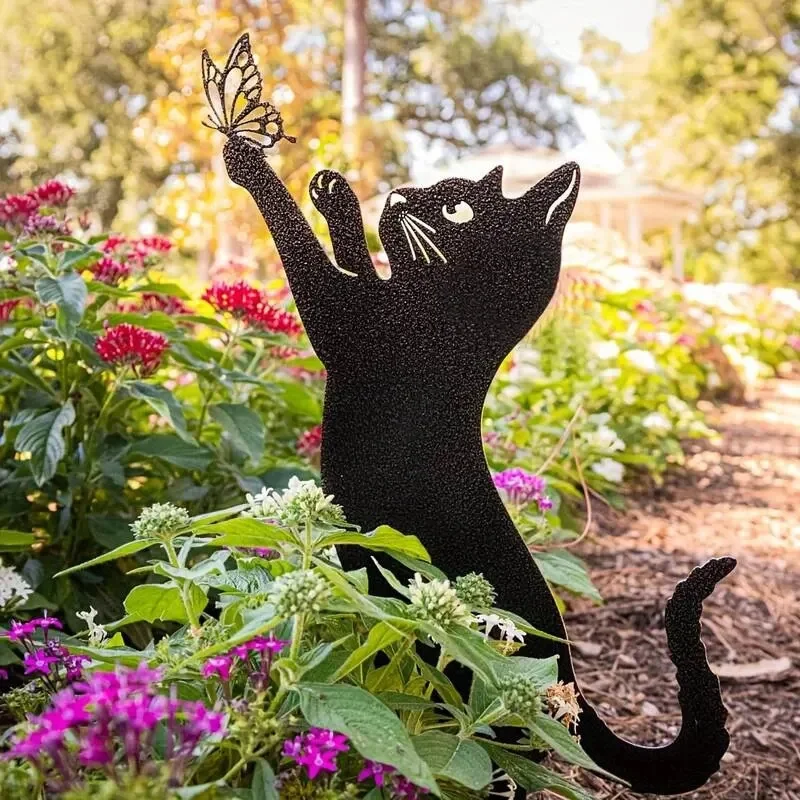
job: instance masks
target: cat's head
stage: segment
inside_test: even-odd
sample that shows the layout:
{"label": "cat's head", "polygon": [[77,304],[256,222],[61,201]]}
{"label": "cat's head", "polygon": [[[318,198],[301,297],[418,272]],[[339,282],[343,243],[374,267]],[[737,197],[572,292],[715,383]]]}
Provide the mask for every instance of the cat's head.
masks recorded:
{"label": "cat's head", "polygon": [[418,324],[463,342],[471,351],[489,350],[494,361],[503,357],[527,333],[545,309],[555,292],[560,268],[562,235],[577,198],[580,180],[579,165],[569,162],[551,173],[518,198],[505,197],[502,187],[502,167],[497,167],[480,180],[448,179],[427,188],[399,188],[389,195],[380,219],[379,234],[390,263],[392,288],[407,303]]}

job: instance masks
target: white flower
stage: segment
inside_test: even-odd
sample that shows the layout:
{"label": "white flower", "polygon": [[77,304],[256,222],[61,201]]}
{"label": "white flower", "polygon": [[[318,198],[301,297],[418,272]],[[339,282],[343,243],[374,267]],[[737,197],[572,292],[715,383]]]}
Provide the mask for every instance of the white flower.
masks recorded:
{"label": "white flower", "polygon": [[13,567],[0,566],[0,607],[4,607],[12,603],[23,602],[33,593],[33,589]]}
{"label": "white flower", "polygon": [[616,342],[612,340],[608,340],[606,341],[597,341],[592,343],[590,347],[590,352],[597,358],[601,360],[609,360],[617,358],[620,353],[620,349]]}
{"label": "white flower", "polygon": [[478,622],[484,626],[483,634],[488,638],[493,630],[497,627],[499,631],[500,637],[503,641],[515,641],[524,642],[525,633],[518,628],[512,620],[505,618],[493,613],[488,614],[479,614],[475,616]]}
{"label": "white flower", "polygon": [[454,623],[469,625],[472,621],[468,606],[461,600],[456,591],[451,585],[449,580],[441,580],[435,579],[425,582],[419,572],[415,573],[413,579],[409,583],[409,600],[411,613],[418,618],[446,627]]}
{"label": "white flower", "polygon": [[658,331],[655,336],[656,342],[660,345],[664,347],[669,347],[673,343],[673,339],[672,335],[668,332],[664,331]]}
{"label": "white flower", "polygon": [[77,612],[76,616],[86,622],[88,631],[88,640],[90,645],[95,646],[100,646],[106,639],[108,634],[103,625],[97,624],[94,621],[98,613],[96,609],[90,606],[89,611]]}
{"label": "white flower", "polygon": [[599,426],[606,425],[611,419],[611,414],[607,412],[598,413],[592,414],[587,417],[587,421],[595,425]]}
{"label": "white flower", "polygon": [[667,405],[672,412],[678,414],[683,414],[689,410],[688,404],[680,398],[676,396],[671,395],[666,398]]}
{"label": "white flower", "polygon": [[640,349],[632,349],[624,353],[625,358],[635,367],[644,372],[652,373],[658,371],[658,365],[653,354],[648,351]]}
{"label": "white flower", "polygon": [[333,496],[324,494],[321,488],[312,480],[302,481],[296,476],[292,476],[286,489],[280,494],[274,490],[263,488],[257,495],[247,494],[246,499],[250,507],[241,515],[262,519],[274,519],[287,526],[302,524],[306,522],[339,523],[345,522],[341,507],[333,503]]}
{"label": "white flower", "polygon": [[613,452],[625,450],[625,442],[621,440],[613,429],[605,425],[602,425],[594,431],[585,433],[584,437],[588,444],[595,449],[607,452]]}
{"label": "white flower", "polygon": [[608,368],[601,371],[599,374],[600,379],[604,382],[609,383],[616,381],[621,375],[621,370],[617,368]]}
{"label": "white flower", "polygon": [[10,272],[16,267],[17,263],[15,259],[10,256],[7,255],[0,257],[0,272]]}
{"label": "white flower", "polygon": [[645,417],[642,421],[643,426],[648,429],[658,433],[665,433],[669,431],[672,426],[669,420],[664,415],[659,412],[652,412]]}
{"label": "white flower", "polygon": [[544,373],[535,364],[525,363],[515,363],[509,371],[509,379],[516,382],[530,382],[538,380],[544,377]]}
{"label": "white flower", "polygon": [[604,458],[592,465],[592,470],[599,475],[610,482],[617,483],[621,482],[624,476],[624,466],[620,463],[610,458]]}

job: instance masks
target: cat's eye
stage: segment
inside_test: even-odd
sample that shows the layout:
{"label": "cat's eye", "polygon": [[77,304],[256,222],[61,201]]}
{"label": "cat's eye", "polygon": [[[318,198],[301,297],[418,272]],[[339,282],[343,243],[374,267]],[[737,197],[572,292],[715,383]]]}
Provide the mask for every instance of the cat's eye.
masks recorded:
{"label": "cat's eye", "polygon": [[472,208],[466,201],[460,201],[451,212],[446,204],[442,208],[443,216],[448,220],[457,224],[466,223],[473,219],[474,215]]}

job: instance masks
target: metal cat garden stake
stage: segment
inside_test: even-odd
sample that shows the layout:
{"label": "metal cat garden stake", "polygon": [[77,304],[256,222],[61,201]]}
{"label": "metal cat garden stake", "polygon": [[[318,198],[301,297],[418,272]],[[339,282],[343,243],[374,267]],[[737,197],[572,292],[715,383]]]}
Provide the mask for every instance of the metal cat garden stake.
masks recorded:
{"label": "metal cat garden stake", "polygon": [[[324,487],[343,507],[349,521],[368,531],[384,523],[420,538],[437,566],[452,577],[480,571],[497,589],[497,604],[557,637],[566,637],[563,621],[548,587],[506,511],[487,469],[481,438],[481,411],[486,394],[501,362],[532,327],[552,299],[559,276],[562,234],[577,199],[581,175],[575,163],[564,164],[516,199],[503,196],[500,166],[478,181],[450,178],[428,188],[401,188],[389,194],[378,230],[392,270],[389,279],[378,277],[368,252],[358,200],[342,174],[325,169],[310,184],[311,199],[329,226],[336,263],[332,263],[286,188],[267,162],[264,151],[285,136],[279,112],[261,98],[261,81],[245,34],[237,43],[222,71],[203,53],[205,89],[214,114],[210,123],[228,136],[223,153],[230,179],[251,193],[274,239],[310,341],[327,370],[321,468]],[[702,785],[718,768],[729,741],[718,680],[708,666],[700,632],[701,603],[736,564],[722,557],[697,568],[678,586],[666,606],[665,623],[671,657],[677,669],[682,726],[675,740],[663,747],[640,747],[615,735],[582,696],[578,731],[583,748],[597,764],[630,784],[635,791],[668,794],[687,792]],[[575,681],[569,645],[529,635],[521,655],[539,658],[558,655],[560,680]],[[372,592],[391,592],[364,550],[343,547],[339,555],[346,569],[369,568]],[[454,676],[460,690],[468,691],[468,675]]]}

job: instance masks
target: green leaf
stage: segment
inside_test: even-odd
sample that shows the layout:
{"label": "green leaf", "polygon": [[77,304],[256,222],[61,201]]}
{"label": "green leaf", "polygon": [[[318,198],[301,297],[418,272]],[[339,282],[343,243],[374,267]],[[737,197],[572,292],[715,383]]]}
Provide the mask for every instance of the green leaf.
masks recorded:
{"label": "green leaf", "polygon": [[65,251],[61,260],[61,266],[62,270],[71,269],[79,272],[94,263],[102,257],[102,253],[90,246],[79,243],[79,247],[70,249]]}
{"label": "green leaf", "polygon": [[264,449],[265,432],[264,425],[259,415],[243,404],[220,403],[210,407],[211,416],[220,424],[225,432],[230,438],[236,448],[247,454],[253,461],[258,462],[262,457]]}
{"label": "green leaf", "polygon": [[219,522],[193,529],[200,535],[205,536],[211,535],[217,537],[209,543],[214,546],[227,547],[269,547],[292,540],[291,532],[252,518],[242,517]]}
{"label": "green leaf", "polygon": [[174,395],[164,387],[154,384],[138,381],[127,384],[127,389],[130,395],[145,402],[160,415],[168,419],[172,424],[178,436],[186,442],[197,445],[196,441],[188,431],[184,415],[180,405]]}
{"label": "green leaf", "polygon": [[39,340],[29,337],[25,331],[23,331],[12,336],[10,336],[0,343],[0,354],[13,351],[23,347],[46,343],[46,340]]}
{"label": "green leaf", "polygon": [[491,760],[485,750],[478,744],[438,730],[431,730],[414,737],[412,741],[417,751],[425,760],[436,777],[448,779],[474,790],[481,790],[491,782],[493,770]]}
{"label": "green leaf", "polygon": [[61,313],[63,312],[67,326],[67,332],[71,331],[70,336],[74,334],[74,330],[82,319],[88,292],[86,284],[80,274],[73,271],[57,278],[45,277],[38,280],[35,285],[36,292],[43,305],[55,304]]}
{"label": "green leaf", "polygon": [[188,619],[179,586],[167,584],[144,584],[136,587],[129,593],[124,602],[124,607],[128,615],[138,620],[152,623],[157,620],[166,621],[186,622]]}
{"label": "green leaf", "polygon": [[172,434],[154,434],[148,437],[133,443],[129,451],[130,455],[146,456],[155,458],[185,469],[205,469],[213,459],[212,452],[206,448],[180,438]]}
{"label": "green leaf", "polygon": [[36,485],[41,486],[53,477],[61,460],[65,453],[65,444],[62,431],[75,420],[75,412],[72,402],[68,400],[61,408],[46,412],[26,423],[18,432],[15,442],[15,448],[19,453],[31,452],[31,469]]}
{"label": "green leaf", "polygon": [[160,311],[152,311],[145,313],[137,313],[133,312],[125,313],[115,313],[109,314],[106,318],[109,325],[115,326],[120,324],[127,323],[158,332],[173,332],[176,328],[176,324],[170,316]]}
{"label": "green leaf", "polygon": [[257,759],[251,784],[252,800],[279,800],[279,795],[275,785],[276,777],[271,767],[267,761],[263,759]]}
{"label": "green leaf", "polygon": [[302,417],[312,418],[318,420],[321,414],[321,410],[317,399],[306,387],[299,383],[284,383],[279,387],[283,400],[289,411]]}
{"label": "green leaf", "polygon": [[323,684],[301,683],[297,687],[303,714],[310,725],[333,730],[348,736],[356,750],[365,758],[392,766],[414,783],[439,795],[439,789],[429,767],[416,751],[403,724],[396,715],[374,696],[359,687],[342,684],[327,685]]}
{"label": "green leaf", "polygon": [[497,745],[482,740],[481,744],[497,766],[501,768],[515,781],[521,786],[531,792],[542,792],[547,790],[568,800],[595,800],[592,796],[578,787],[574,786],[564,779],[533,760],[508,751]]}
{"label": "green leaf", "polygon": [[327,534],[319,539],[315,544],[319,547],[325,547],[333,545],[355,545],[369,549],[382,551],[390,553],[395,552],[426,561],[430,561],[430,555],[416,536],[403,534],[389,526],[379,526],[375,531],[365,534],[353,532],[337,531]]}
{"label": "green leaf", "polygon": [[4,529],[0,529],[0,551],[10,551],[30,548],[35,541],[34,535],[30,533],[26,533],[13,530]]}
{"label": "green leaf", "polygon": [[349,655],[345,662],[337,671],[333,677],[332,681],[339,681],[345,676],[379,651],[382,651],[395,642],[413,632],[416,626],[413,622],[409,622],[407,626],[402,625],[398,622],[390,623],[386,621],[380,621],[371,628],[365,642]]}
{"label": "green leaf", "polygon": [[20,364],[15,361],[9,359],[4,361],[2,367],[4,372],[11,373],[27,384],[47,395],[55,397],[56,393],[51,385],[47,383],[33,370],[26,364]]}
{"label": "green leaf", "polygon": [[530,723],[529,728],[534,733],[551,747],[559,756],[577,765],[600,773],[610,777],[615,777],[599,767],[583,750],[564,725],[541,711]]}
{"label": "green leaf", "polygon": [[563,550],[554,550],[547,552],[537,552],[532,554],[533,559],[547,581],[575,593],[589,598],[598,603],[602,603],[602,598],[599,592],[590,579],[586,566],[579,558]]}
{"label": "green leaf", "polygon": [[77,565],[72,566],[57,573],[54,577],[59,577],[100,564],[119,559],[134,554],[143,550],[156,544],[155,540],[144,539],[142,540],[134,540],[120,546],[102,555]]}

